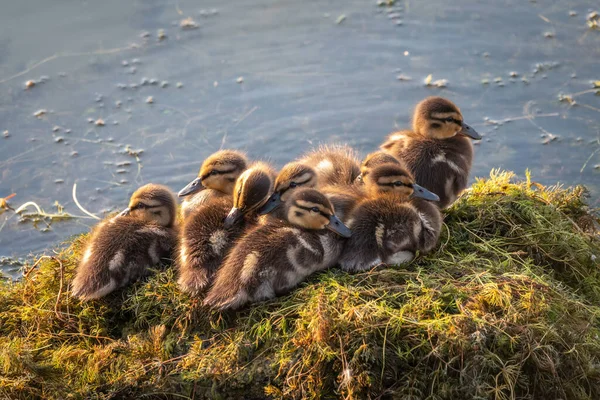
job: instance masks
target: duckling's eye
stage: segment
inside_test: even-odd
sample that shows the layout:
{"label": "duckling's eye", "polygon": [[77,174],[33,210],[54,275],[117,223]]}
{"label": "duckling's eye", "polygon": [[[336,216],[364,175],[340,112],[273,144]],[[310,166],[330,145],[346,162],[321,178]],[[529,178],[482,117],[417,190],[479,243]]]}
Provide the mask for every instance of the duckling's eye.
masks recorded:
{"label": "duckling's eye", "polygon": [[431,126],[433,128],[440,128],[441,126],[441,124],[437,123],[432,123]]}
{"label": "duckling's eye", "polygon": [[209,175],[212,175],[213,176],[218,174],[218,171],[214,170],[212,170]]}
{"label": "duckling's eye", "polygon": [[320,209],[317,207],[313,207],[312,206],[311,211],[316,213],[320,212]]}
{"label": "duckling's eye", "polygon": [[394,186],[398,187],[403,186],[404,186],[404,183],[400,181],[396,181],[395,183],[394,181]]}
{"label": "duckling's eye", "polygon": [[454,122],[454,118],[450,117],[448,117],[444,119],[446,122]]}
{"label": "duckling's eye", "polygon": [[289,186],[290,188],[294,188],[297,187],[297,183],[295,182],[291,182]]}

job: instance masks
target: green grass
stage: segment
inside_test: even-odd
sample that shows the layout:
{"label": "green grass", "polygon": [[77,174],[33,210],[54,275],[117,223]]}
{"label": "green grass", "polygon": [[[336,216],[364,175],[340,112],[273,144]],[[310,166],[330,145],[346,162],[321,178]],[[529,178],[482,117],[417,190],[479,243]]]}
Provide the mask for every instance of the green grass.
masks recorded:
{"label": "green grass", "polygon": [[0,397],[15,398],[265,398],[317,398],[500,399],[541,398],[600,399],[600,244],[597,218],[586,210],[584,188],[543,187],[530,181],[516,183],[511,173],[492,172],[490,179],[480,180],[446,214],[439,250],[402,267],[379,268],[353,276],[335,269],[314,276],[289,295],[238,312],[212,313],[177,290],[175,272],[170,268],[102,301],[83,303],[70,297],[69,286],[84,237],[77,238],[56,256],[43,258],[21,283],[0,282]]}

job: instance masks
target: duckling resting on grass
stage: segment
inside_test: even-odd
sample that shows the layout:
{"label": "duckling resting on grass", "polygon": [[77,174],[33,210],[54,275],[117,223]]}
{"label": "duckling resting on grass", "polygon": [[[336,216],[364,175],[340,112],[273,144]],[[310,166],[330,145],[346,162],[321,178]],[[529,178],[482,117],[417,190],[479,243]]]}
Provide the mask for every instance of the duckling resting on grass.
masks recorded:
{"label": "duckling resting on grass", "polygon": [[438,196],[417,185],[409,172],[399,164],[389,163],[375,167],[365,178],[365,187],[370,198],[360,203],[353,211],[348,224],[353,233],[352,237],[348,240],[340,259],[341,268],[348,271],[357,271],[369,269],[380,264],[399,264],[413,260],[416,251],[427,252],[436,246],[442,223],[442,218],[437,206],[427,200],[439,200]]}
{"label": "duckling resting on grass", "polygon": [[382,150],[391,154],[404,162],[420,184],[424,187],[440,196],[439,207],[445,208],[452,204],[460,193],[466,188],[473,158],[473,147],[469,138],[478,140],[482,137],[472,128],[463,122],[463,117],[458,107],[449,100],[439,97],[429,97],[418,104],[415,110],[413,118],[413,131],[408,130],[392,133],[381,146]]}
{"label": "duckling resting on grass", "polygon": [[231,198],[236,180],[239,176],[247,167],[247,159],[245,155],[235,150],[221,150],[211,155],[203,162],[197,178],[192,181],[185,187],[179,191],[178,196],[184,198],[181,208],[181,212],[184,218],[188,216],[193,210],[215,198]]}
{"label": "duckling resting on grass", "polygon": [[73,295],[83,300],[97,299],[148,274],[149,268],[159,263],[161,258],[169,256],[177,235],[174,226],[176,215],[176,199],[173,193],[166,187],[154,184],[148,184],[138,189],[131,198],[128,208],[118,215],[101,222],[92,232],[79,263],[72,286]]}
{"label": "duckling resting on grass", "polygon": [[335,216],[333,207],[324,195],[315,189],[303,188],[295,191],[285,203],[285,213],[287,221],[273,220],[266,224],[255,228],[244,236],[234,247],[217,273],[214,283],[203,303],[219,310],[241,307],[247,303],[268,299],[287,292],[313,273],[335,265],[342,250],[345,238],[350,237],[350,230]]}
{"label": "duckling resting on grass", "polygon": [[211,283],[213,276],[231,247],[244,231],[255,224],[258,211],[266,202],[273,192],[273,184],[275,173],[268,164],[257,162],[240,175],[236,182],[233,192],[233,202],[227,198],[221,198],[215,199],[193,211],[185,221],[180,236],[178,259],[179,276],[178,281],[181,290],[192,295],[197,295]]}

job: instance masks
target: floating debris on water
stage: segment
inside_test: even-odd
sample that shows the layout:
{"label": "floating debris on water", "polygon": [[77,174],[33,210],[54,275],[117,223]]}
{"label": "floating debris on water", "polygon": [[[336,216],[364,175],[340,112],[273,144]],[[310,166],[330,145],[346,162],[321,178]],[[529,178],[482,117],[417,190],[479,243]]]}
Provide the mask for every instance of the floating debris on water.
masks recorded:
{"label": "floating debris on water", "polygon": [[409,81],[413,79],[409,76],[402,74],[400,74],[396,76],[396,79],[400,81]]}
{"label": "floating debris on water", "polygon": [[182,29],[195,29],[199,28],[199,26],[191,17],[187,17],[189,18],[182,19],[179,24]]}
{"label": "floating debris on water", "polygon": [[573,17],[578,15],[578,13],[576,11],[572,10],[569,11],[569,16]]}
{"label": "floating debris on water", "polygon": [[340,24],[346,19],[346,15],[345,14],[341,14],[336,20],[336,24]]}
{"label": "floating debris on water", "polygon": [[169,83],[168,81],[162,81],[160,85],[163,89],[164,88],[168,87]]}
{"label": "floating debris on water", "polygon": [[132,64],[137,65],[141,64],[141,60],[138,58],[133,58],[131,61]]}
{"label": "floating debris on water", "polygon": [[90,117],[91,118],[87,118],[88,123],[94,123],[94,119]]}
{"label": "floating debris on water", "polygon": [[3,137],[6,138],[10,137],[10,134],[8,130],[4,130],[6,131],[3,131]]}
{"label": "floating debris on water", "polygon": [[183,87],[183,83],[181,82],[177,82],[176,85],[177,88],[181,88]]}
{"label": "floating debris on water", "polygon": [[590,29],[600,29],[600,15],[597,11],[593,11],[588,14],[586,18],[587,24]]}
{"label": "floating debris on water", "polygon": [[509,76],[512,77],[517,77],[520,75],[515,71],[511,71],[510,73],[509,71]]}
{"label": "floating debris on water", "polygon": [[236,82],[240,84],[244,82],[244,78],[241,76],[237,78],[236,81]]}
{"label": "floating debris on water", "polygon": [[131,74],[135,74],[137,72],[137,68],[135,67],[131,67],[128,72]]}
{"label": "floating debris on water", "polygon": [[116,166],[119,167],[130,166],[131,164],[131,162],[129,161],[124,161],[116,163]]}
{"label": "floating debris on water", "polygon": [[54,126],[52,130],[54,132],[58,132],[60,129],[60,127],[58,126]]}
{"label": "floating debris on water", "polygon": [[156,78],[151,78],[149,81],[150,84],[153,85],[157,85],[158,83],[158,79]]}
{"label": "floating debris on water", "polygon": [[213,83],[213,87],[218,87],[219,84],[218,81],[214,81]]}
{"label": "floating debris on water", "polygon": [[55,179],[54,182],[56,184],[60,184],[64,183],[64,179]]}
{"label": "floating debris on water", "polygon": [[568,95],[560,93],[558,96],[558,100],[561,102],[564,102],[575,106],[576,102],[571,95]]}
{"label": "floating debris on water", "polygon": [[148,98],[147,96],[146,103],[150,104],[154,103],[154,101],[153,96],[149,96]]}
{"label": "floating debris on water", "polygon": [[395,0],[377,0],[376,5],[380,7],[389,6],[387,7],[392,6],[395,4]]}
{"label": "floating debris on water", "polygon": [[105,123],[103,119],[99,118],[94,122],[96,126],[105,126]]}
{"label": "floating debris on water", "polygon": [[67,129],[66,128],[65,133],[70,134],[72,130],[71,129]]}
{"label": "floating debris on water", "polygon": [[497,83],[499,83],[503,81],[502,77],[496,77],[495,79],[494,77],[494,82]]}
{"label": "floating debris on water", "polygon": [[145,31],[141,33],[140,36],[142,38],[146,38],[150,37],[151,34],[149,33],[151,32]]}
{"label": "floating debris on water", "polygon": [[432,74],[429,74],[424,80],[424,84],[429,87],[433,87],[442,88],[447,87],[448,83],[449,82],[445,79],[439,79],[435,81],[433,81],[433,79]]}
{"label": "floating debris on water", "polygon": [[123,60],[121,63],[122,66],[125,67],[129,66],[129,62],[127,60]]}
{"label": "floating debris on water", "polygon": [[555,141],[559,138],[559,135],[549,133],[544,136],[541,136],[546,138],[541,143],[545,145]]}
{"label": "floating debris on water", "polygon": [[118,174],[124,174],[128,172],[128,170],[126,169],[117,169],[115,172]]}
{"label": "floating debris on water", "polygon": [[54,140],[56,143],[60,143],[64,141],[64,138],[61,136],[59,136],[54,139]]}
{"label": "floating debris on water", "polygon": [[544,37],[547,38],[553,38],[555,37],[555,33],[550,31],[546,31],[548,32],[544,32]]}
{"label": "floating debris on water", "polygon": [[115,102],[115,106],[118,108],[120,108],[122,105],[122,101],[119,100]]}
{"label": "floating debris on water", "polygon": [[481,80],[481,83],[484,85],[486,85],[490,83],[489,79],[485,78]]}
{"label": "floating debris on water", "polygon": [[35,86],[36,84],[36,82],[32,80],[29,80],[25,82],[25,89],[29,89]]}
{"label": "floating debris on water", "polygon": [[72,156],[73,158],[78,156],[80,154],[76,151],[72,151],[70,154],[71,158]]}
{"label": "floating debris on water", "polygon": [[49,112],[45,109],[41,109],[37,111],[32,114],[36,117],[40,118]]}
{"label": "floating debris on water", "polygon": [[164,29],[159,29],[157,35],[158,40],[161,41],[166,39],[167,37],[166,33]]}

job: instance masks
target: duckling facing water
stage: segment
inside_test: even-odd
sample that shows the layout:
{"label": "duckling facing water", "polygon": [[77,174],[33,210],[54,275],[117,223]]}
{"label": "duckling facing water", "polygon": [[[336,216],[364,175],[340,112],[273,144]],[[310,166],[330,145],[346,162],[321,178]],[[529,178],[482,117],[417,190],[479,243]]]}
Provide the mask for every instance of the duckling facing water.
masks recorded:
{"label": "duckling facing water", "polygon": [[248,162],[246,157],[243,153],[233,150],[221,150],[208,157],[203,163],[197,177],[177,193],[179,197],[185,197],[181,206],[181,211],[184,218],[188,216],[195,209],[215,198],[231,198],[236,180],[243,171],[246,170]]}
{"label": "duckling facing water", "polygon": [[473,158],[473,147],[470,139],[480,140],[481,136],[472,128],[463,122],[463,117],[458,107],[449,100],[439,97],[429,97],[418,104],[415,110],[413,118],[413,131],[408,130],[392,133],[381,146],[382,150],[404,161],[419,183],[440,196],[439,206],[444,209],[454,202],[459,194],[466,188]]}
{"label": "duckling facing water", "polygon": [[287,292],[314,272],[331,267],[336,263],[343,247],[344,238],[350,237],[350,230],[335,216],[333,207],[324,195],[314,189],[302,188],[294,191],[285,203],[286,221],[272,220],[265,225],[258,226],[243,237],[232,250],[219,270],[213,285],[204,301],[205,305],[221,310],[240,307],[247,303],[268,299]]}
{"label": "duckling facing water", "polygon": [[138,189],[132,196],[128,208],[115,217],[102,221],[92,232],[76,271],[72,286],[73,295],[83,300],[97,299],[148,274],[150,267],[159,263],[161,258],[169,255],[177,236],[174,226],[176,215],[176,199],[173,193],[166,187],[154,184],[148,184]]}
{"label": "duckling facing water", "polygon": [[353,271],[365,270],[383,263],[388,264],[400,264],[412,260],[416,251],[428,252],[437,244],[442,220],[438,207],[426,200],[438,200],[437,196],[416,184],[411,174],[399,164],[387,163],[374,168],[365,178],[365,186],[370,198],[360,203],[353,211],[348,224],[353,233],[352,237],[348,240],[340,259],[340,265],[344,270]]}
{"label": "duckling facing water", "polygon": [[258,211],[266,202],[273,192],[273,184],[275,173],[268,164],[257,162],[240,175],[236,182],[233,192],[233,200],[226,198],[216,199],[192,212],[185,221],[181,231],[178,255],[179,276],[178,281],[181,290],[192,295],[197,295],[211,283],[213,276],[231,247],[244,231],[255,224]]}

